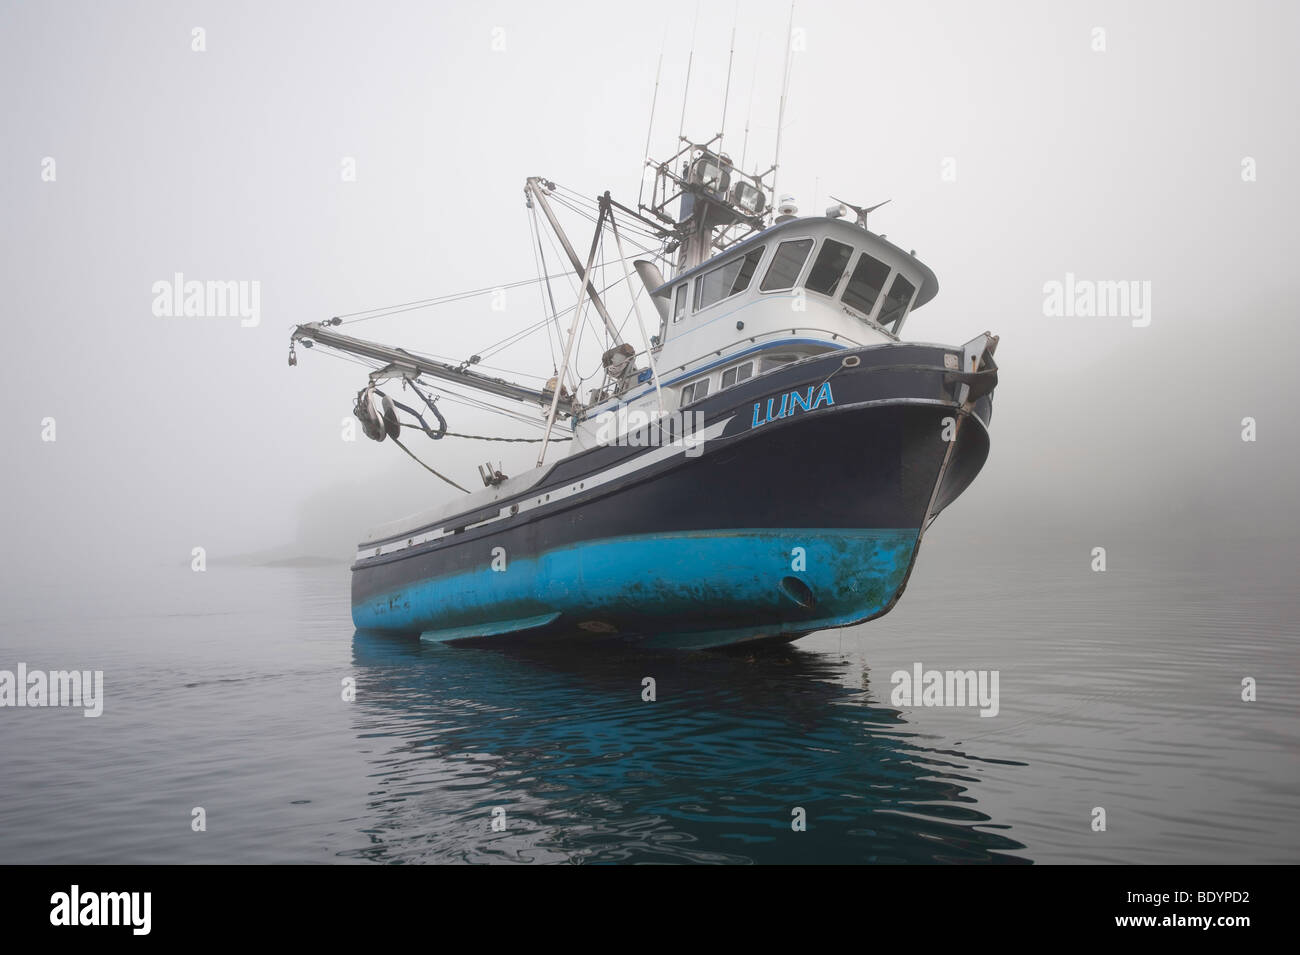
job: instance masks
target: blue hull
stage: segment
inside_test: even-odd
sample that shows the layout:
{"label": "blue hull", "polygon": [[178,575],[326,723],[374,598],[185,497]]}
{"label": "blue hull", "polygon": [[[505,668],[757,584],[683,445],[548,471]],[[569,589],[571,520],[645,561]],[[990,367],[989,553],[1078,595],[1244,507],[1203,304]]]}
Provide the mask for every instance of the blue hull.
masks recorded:
{"label": "blue hull", "polygon": [[653,645],[692,648],[764,639],[791,639],[815,630],[848,625],[878,616],[892,606],[906,578],[915,551],[916,529],[813,529],[773,531],[762,529],[643,535],[585,542],[555,549],[538,557],[507,561],[503,570],[479,569],[407,586],[397,592],[374,596],[352,607],[357,628],[417,631],[432,640],[498,639],[507,632],[535,639],[548,633],[588,633],[635,636]]}

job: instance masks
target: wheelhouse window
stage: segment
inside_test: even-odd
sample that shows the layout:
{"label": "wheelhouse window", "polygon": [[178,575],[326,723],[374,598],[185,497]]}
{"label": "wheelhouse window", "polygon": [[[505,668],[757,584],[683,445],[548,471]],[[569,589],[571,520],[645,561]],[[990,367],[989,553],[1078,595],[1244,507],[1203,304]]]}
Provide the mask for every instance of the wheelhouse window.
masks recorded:
{"label": "wheelhouse window", "polygon": [[896,335],[916,291],[911,282],[900,273],[895,278],[886,297],[886,300],[878,323]]}
{"label": "wheelhouse window", "polygon": [[710,383],[710,379],[706,377],[687,384],[682,387],[680,405],[684,406],[704,397],[709,393]]}
{"label": "wheelhouse window", "polygon": [[753,362],[750,361],[723,371],[721,382],[721,388],[725,389],[745,380],[753,376]]}
{"label": "wheelhouse window", "polygon": [[758,360],[758,373],[764,373],[794,362],[833,350],[828,347],[809,345],[794,351],[785,351],[762,355]]}
{"label": "wheelhouse window", "polygon": [[675,293],[673,311],[673,323],[680,322],[685,315],[688,290],[688,283],[683,283],[676,288]]}
{"label": "wheelhouse window", "polygon": [[777,354],[763,356],[760,360],[760,371],[767,372],[798,360],[805,356],[791,353],[779,353]]}
{"label": "wheelhouse window", "polygon": [[813,244],[813,239],[797,239],[783,242],[779,245],[760,286],[761,291],[775,291],[793,288],[807,258]]}
{"label": "wheelhouse window", "polygon": [[852,247],[826,238],[821,248],[805,282],[805,286],[810,290],[826,295],[833,295],[848,264],[853,251]]}
{"label": "wheelhouse window", "polygon": [[764,248],[760,247],[751,251],[742,258],[735,259],[705,273],[695,280],[695,296],[694,309],[698,311],[747,289],[762,257]]}
{"label": "wheelhouse window", "polygon": [[867,316],[871,314],[889,276],[890,267],[864,252],[860,256],[842,296],[843,303]]}

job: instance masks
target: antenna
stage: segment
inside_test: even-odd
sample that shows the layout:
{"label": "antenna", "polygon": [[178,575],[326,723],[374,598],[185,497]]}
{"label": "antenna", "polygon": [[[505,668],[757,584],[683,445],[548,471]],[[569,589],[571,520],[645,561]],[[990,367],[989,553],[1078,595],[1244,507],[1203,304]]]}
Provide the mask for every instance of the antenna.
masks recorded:
{"label": "antenna", "polygon": [[856,224],[866,230],[867,228],[867,218],[869,213],[877,209],[890,202],[892,200],[887,200],[872,206],[864,208],[853,204],[845,202],[832,195],[830,198],[854,211],[856,215]]}
{"label": "antenna", "polygon": [[641,205],[645,182],[645,173],[644,162],[648,159],[653,128],[664,53],[664,48],[666,44],[667,28],[665,28],[664,38],[662,43],[658,61],[647,132],[645,149],[643,155],[643,163],[641,171],[641,181],[638,194],[638,208]]}
{"label": "antenna", "polygon": [[753,74],[751,81],[751,94],[745,124],[740,167],[743,171],[745,167],[745,160],[747,152],[747,145],[752,115],[759,59],[759,51],[762,37],[760,33],[756,44]]}
{"label": "antenna", "polygon": [[739,13],[739,0],[737,0],[736,14],[731,34],[731,38],[727,77],[724,89],[724,99],[721,124],[719,128],[718,143],[718,150],[721,154],[725,128],[733,61],[734,61],[736,26]]}
{"label": "antenna", "polygon": [[692,43],[689,55],[683,97],[683,102],[678,140],[680,142],[684,133],[684,127],[693,58],[699,16],[700,2],[697,0],[696,12],[692,35]]}
{"label": "antenna", "polygon": [[780,198],[777,189],[777,184],[784,112],[788,89],[792,57],[791,49],[793,26],[794,0],[792,0],[787,31],[787,39],[783,83],[779,106],[775,154],[773,168],[773,210],[779,204]]}

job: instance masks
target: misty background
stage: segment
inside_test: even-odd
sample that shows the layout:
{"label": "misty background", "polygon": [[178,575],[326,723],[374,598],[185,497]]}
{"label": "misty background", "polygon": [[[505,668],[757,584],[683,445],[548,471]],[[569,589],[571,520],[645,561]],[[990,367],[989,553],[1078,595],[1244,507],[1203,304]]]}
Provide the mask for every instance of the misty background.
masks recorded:
{"label": "misty background", "polygon": [[[388,444],[340,440],[364,369],[300,347],[298,368],[286,367],[289,328],[299,322],[529,278],[536,274],[522,186],[534,174],[581,192],[635,202],[657,60],[664,49],[652,156],[673,152],[696,5],[682,3],[277,3],[4,3],[0,8],[0,207],[4,304],[4,599],[19,602],[29,582],[187,563],[198,545],[212,562],[312,556],[347,561],[364,529],[458,495]],[[991,455],[984,472],[927,537],[928,546],[998,553],[1052,550],[1085,569],[1090,547],[1127,541],[1128,561],[1218,548],[1225,539],[1297,541],[1295,388],[1300,85],[1295,55],[1300,9],[1289,3],[802,3],[793,14],[807,48],[794,53],[779,183],[807,215],[823,212],[832,194],[863,205],[892,199],[870,223],[937,271],[940,296],[909,319],[904,338],[958,344],[987,329],[1001,336]],[[700,3],[685,135],[704,141],[718,131],[732,26],[737,36],[726,136],[733,157],[750,115],[747,167],[771,165],[789,6],[783,3]],[[536,288],[517,289],[499,314],[483,298],[343,329],[424,352],[466,357],[543,316]],[[260,281],[261,324],[247,329],[235,318],[156,318],[151,286],[179,271],[188,279]],[[1136,329],[1127,318],[1045,318],[1043,285],[1069,273],[1086,280],[1151,282],[1151,325]],[[418,439],[410,447],[467,488],[489,457],[513,474],[531,466],[536,447]],[[454,432],[528,434],[482,412],[443,404]],[[511,351],[514,367],[549,365],[545,340]],[[1258,441],[1241,441],[1243,417],[1258,419]],[[56,418],[57,441],[41,441],[43,418]],[[343,158],[356,159],[356,182],[341,181]],[[1242,181],[1244,158],[1255,160],[1258,181]],[[191,50],[193,28],[205,30],[206,51]],[[57,180],[42,181],[44,158],[56,160]]]}

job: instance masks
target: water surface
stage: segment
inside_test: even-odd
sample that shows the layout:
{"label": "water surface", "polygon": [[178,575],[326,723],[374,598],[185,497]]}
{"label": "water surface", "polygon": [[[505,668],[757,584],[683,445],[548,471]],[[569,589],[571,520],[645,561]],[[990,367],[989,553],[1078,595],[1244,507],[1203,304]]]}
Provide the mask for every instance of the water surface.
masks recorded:
{"label": "water surface", "polygon": [[[879,622],[805,638],[783,652],[758,655],[648,652],[601,640],[506,651],[456,648],[354,631],[347,618],[347,568],[242,568],[101,569],[80,590],[33,581],[6,601],[0,635],[0,666],[104,669],[105,715],[89,720],[74,710],[0,710],[0,862],[1293,862],[1297,859],[1300,731],[1289,695],[1300,659],[1293,561],[1286,547],[1156,561],[1094,575],[1074,554],[1034,554],[992,563],[934,545],[931,539],[900,607]],[[999,670],[1000,713],[891,705],[890,674],[917,662],[928,668]],[[1260,681],[1257,703],[1239,699],[1244,675]],[[192,808],[206,810],[207,831],[191,831]],[[1093,808],[1106,809],[1107,831],[1092,831]],[[655,679],[656,701],[642,700],[643,678]],[[791,829],[796,808],[806,815],[806,832]],[[495,809],[505,811],[505,831],[491,828]],[[356,701],[342,699],[346,679],[355,680]]]}

